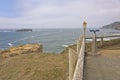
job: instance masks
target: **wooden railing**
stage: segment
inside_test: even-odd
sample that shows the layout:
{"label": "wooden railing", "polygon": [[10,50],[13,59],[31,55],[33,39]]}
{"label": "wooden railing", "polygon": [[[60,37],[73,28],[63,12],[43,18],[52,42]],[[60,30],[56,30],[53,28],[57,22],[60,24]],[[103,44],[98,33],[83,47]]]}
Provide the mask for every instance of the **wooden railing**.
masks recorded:
{"label": "wooden railing", "polygon": [[73,78],[73,80],[83,80],[83,75],[84,67],[84,63],[85,49],[85,38],[83,37],[81,46],[80,51],[78,55],[78,59],[77,62],[74,73]]}
{"label": "wooden railing", "polygon": [[[85,56],[85,40],[88,39],[93,39],[93,42],[92,43],[96,42],[96,39],[100,39],[99,38],[101,39],[101,43],[102,45],[104,40],[102,39],[105,38],[113,37],[111,38],[116,37],[120,37],[120,35],[116,35],[106,36],[102,36],[96,37],[96,38],[94,41],[94,37],[85,37],[85,35],[78,40],[77,41],[77,50],[75,50],[71,48],[69,48],[69,80],[83,80],[84,78],[84,73],[83,75],[84,71],[84,64],[85,60],[84,62],[85,58],[84,60]],[[97,46],[92,47],[94,48]]]}
{"label": "wooden railing", "polygon": [[69,80],[83,80],[83,75],[84,67],[84,63],[85,49],[85,37],[83,37],[77,41],[77,52],[74,50],[70,48],[69,51]]}
{"label": "wooden railing", "polygon": [[[96,40],[99,39],[100,39],[100,44],[103,45],[104,44],[103,41],[104,43],[104,38],[114,38],[112,39],[116,38],[119,38],[120,36],[120,35],[116,35],[104,36],[103,35],[96,37],[97,36],[93,37],[95,36],[91,37],[87,37],[84,39],[93,39],[92,44],[96,43]],[[92,50],[97,46],[93,45],[92,45]]]}
{"label": "wooden railing", "polygon": [[[99,36],[95,38],[108,38],[113,37],[111,38],[116,37],[120,37],[120,35],[115,35],[105,36],[101,35],[103,36]],[[86,39],[92,39],[92,37],[86,37]]]}

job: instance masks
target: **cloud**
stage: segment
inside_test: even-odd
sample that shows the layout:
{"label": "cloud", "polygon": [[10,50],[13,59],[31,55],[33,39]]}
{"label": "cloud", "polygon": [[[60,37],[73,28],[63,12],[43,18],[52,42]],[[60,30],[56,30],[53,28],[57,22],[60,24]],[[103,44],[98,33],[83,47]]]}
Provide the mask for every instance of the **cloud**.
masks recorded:
{"label": "cloud", "polygon": [[41,28],[43,26],[47,28],[50,27],[69,27],[67,28],[74,27],[80,27],[83,21],[86,20],[88,23],[89,27],[99,27],[105,24],[107,24],[116,21],[120,21],[120,15],[119,17],[120,11],[120,1],[118,0],[18,0],[18,4],[17,8],[21,9],[20,10],[20,13],[21,15],[15,18],[8,18],[0,17],[0,22],[3,23],[11,23],[28,24],[39,24]]}

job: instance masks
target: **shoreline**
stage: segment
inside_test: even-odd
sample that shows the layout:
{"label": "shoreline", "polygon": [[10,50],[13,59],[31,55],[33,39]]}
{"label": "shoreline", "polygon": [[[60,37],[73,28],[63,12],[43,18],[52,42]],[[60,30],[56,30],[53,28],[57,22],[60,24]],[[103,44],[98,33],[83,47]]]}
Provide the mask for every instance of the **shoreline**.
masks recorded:
{"label": "shoreline", "polygon": [[[76,44],[75,40],[79,38],[78,37],[82,34],[82,29],[78,29],[74,28],[75,29],[60,29],[52,30],[54,29],[49,30],[45,29],[46,30],[37,30],[39,31],[32,30],[34,31],[29,33],[29,32],[18,33],[16,32],[1,33],[1,36],[2,38],[0,39],[1,41],[0,45],[0,49],[3,50],[9,47],[8,44],[8,43],[12,43],[14,47],[15,46],[18,46],[22,44],[33,43],[40,43],[44,44],[44,51],[57,53],[63,50],[64,49],[60,46],[65,45],[70,45],[70,44],[75,42]],[[100,33],[100,35],[98,34],[99,37],[101,34],[102,32],[103,34],[104,35],[119,34],[118,32],[120,31],[110,30],[103,30],[101,29],[99,33]],[[92,36],[92,33],[89,32],[89,29],[87,29],[86,36],[88,32],[88,36]],[[3,35],[7,35],[4,37],[2,37]],[[59,38],[58,36],[59,34]]]}
{"label": "shoreline", "polygon": [[[76,44],[71,44],[73,45],[64,45],[68,47],[66,47],[60,46],[64,48],[59,52],[54,52],[44,51],[44,53],[51,53],[58,54],[62,54],[64,51],[65,50],[70,47],[74,49],[76,48]],[[16,46],[10,47],[6,49],[2,50],[0,50],[0,54],[2,52],[6,52],[7,51],[11,48],[17,48],[21,46],[30,45],[30,46],[33,45],[40,45],[42,44],[37,43],[35,44],[27,44]],[[106,38],[104,39],[104,43],[107,42],[111,42],[112,40],[114,44],[115,43],[114,40],[119,40],[120,38],[118,37],[116,38]],[[89,45],[88,49],[89,51],[92,39],[86,39],[87,45],[88,47]],[[100,39],[97,39],[97,44],[99,48],[103,46],[100,46]],[[42,46],[42,49],[43,52],[43,48]],[[42,45],[43,46],[44,46],[45,45]],[[104,46],[105,46],[106,45],[104,45]]]}
{"label": "shoreline", "polygon": [[[5,58],[0,58],[1,63],[0,64],[0,69],[1,67],[0,73],[0,77],[1,79],[10,80],[17,80],[15,79],[22,80],[32,80],[30,79],[34,80],[38,80],[37,79],[41,80],[45,79],[46,80],[66,80],[68,77],[68,63],[69,65],[68,58],[68,48],[70,47],[75,50],[76,50],[76,44],[72,44],[74,45],[70,45],[69,47],[65,48],[64,49],[60,54],[39,52],[33,52],[31,53],[14,56],[9,57]],[[117,39],[106,41],[105,40],[104,45],[100,46],[99,43],[100,42],[97,42],[99,47],[99,51],[101,51],[104,47],[104,49],[114,45],[118,45],[119,44],[120,45],[119,41],[120,43],[120,38],[118,39]],[[89,46],[92,44],[88,43],[87,44],[87,49],[88,49],[92,48]],[[86,50],[89,51],[91,50]]]}

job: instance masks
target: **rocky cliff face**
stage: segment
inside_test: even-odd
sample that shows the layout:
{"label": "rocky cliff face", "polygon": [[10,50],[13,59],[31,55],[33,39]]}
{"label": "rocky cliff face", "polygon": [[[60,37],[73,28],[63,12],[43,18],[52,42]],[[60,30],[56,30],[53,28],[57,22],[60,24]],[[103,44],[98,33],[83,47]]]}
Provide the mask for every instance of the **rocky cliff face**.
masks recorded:
{"label": "rocky cliff face", "polygon": [[120,22],[114,22],[114,23],[107,25],[106,25],[101,28],[109,29],[113,29],[120,30]]}
{"label": "rocky cliff face", "polygon": [[27,45],[23,45],[16,47],[10,47],[10,48],[6,50],[0,51],[0,54],[4,55],[2,56],[5,57],[10,57],[19,55],[23,54],[27,54],[35,52],[41,52],[42,54],[43,46],[40,44],[25,44]]}

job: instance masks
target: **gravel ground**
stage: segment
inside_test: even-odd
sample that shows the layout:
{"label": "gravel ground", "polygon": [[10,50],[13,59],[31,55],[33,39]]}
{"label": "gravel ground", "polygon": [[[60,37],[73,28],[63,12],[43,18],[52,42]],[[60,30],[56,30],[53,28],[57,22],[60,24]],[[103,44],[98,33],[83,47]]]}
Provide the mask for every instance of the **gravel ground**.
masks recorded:
{"label": "gravel ground", "polygon": [[97,51],[101,54],[96,56],[87,55],[85,59],[86,60],[85,65],[85,67],[84,80],[120,80],[120,43],[119,43],[116,45],[110,46],[103,49],[99,51]]}

